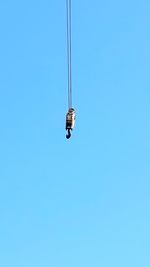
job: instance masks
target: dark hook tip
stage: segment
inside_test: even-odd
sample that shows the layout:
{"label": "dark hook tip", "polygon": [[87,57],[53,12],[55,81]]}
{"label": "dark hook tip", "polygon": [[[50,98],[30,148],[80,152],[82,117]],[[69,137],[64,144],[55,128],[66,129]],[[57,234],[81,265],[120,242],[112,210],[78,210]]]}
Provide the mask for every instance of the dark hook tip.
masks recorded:
{"label": "dark hook tip", "polygon": [[66,138],[69,139],[71,136],[71,134],[69,130],[68,129],[68,134],[66,134]]}

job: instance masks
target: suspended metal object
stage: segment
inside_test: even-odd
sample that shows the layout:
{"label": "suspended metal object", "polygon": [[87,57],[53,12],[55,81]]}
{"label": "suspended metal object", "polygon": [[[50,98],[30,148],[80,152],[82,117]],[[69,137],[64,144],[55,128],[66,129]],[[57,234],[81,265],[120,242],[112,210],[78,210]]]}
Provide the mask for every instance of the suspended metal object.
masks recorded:
{"label": "suspended metal object", "polygon": [[71,136],[71,131],[73,130],[75,123],[75,115],[76,117],[75,112],[75,110],[73,108],[69,108],[69,109],[66,115],[66,130],[69,132],[66,134],[66,138],[69,139]]}
{"label": "suspended metal object", "polygon": [[66,115],[66,129],[68,132],[66,136],[66,137],[68,140],[71,136],[71,131],[73,130],[75,123],[75,111],[73,107],[72,106],[72,35],[71,18],[71,0],[66,0],[66,12],[67,30],[67,56],[68,74],[68,111]]}

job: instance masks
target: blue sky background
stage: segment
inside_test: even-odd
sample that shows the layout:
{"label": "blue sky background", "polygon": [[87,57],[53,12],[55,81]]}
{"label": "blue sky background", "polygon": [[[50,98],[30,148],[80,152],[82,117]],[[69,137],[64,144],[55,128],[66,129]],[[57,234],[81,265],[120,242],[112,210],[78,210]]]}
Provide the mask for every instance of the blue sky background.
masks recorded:
{"label": "blue sky background", "polygon": [[122,1],[116,0],[96,1],[73,1],[73,102],[77,112],[76,126],[71,140],[65,140],[65,116],[67,109],[66,23],[65,18],[65,1],[32,0],[20,1],[1,0],[0,5],[0,267],[7,267],[113,267],[150,267],[150,261],[150,14],[150,1]]}

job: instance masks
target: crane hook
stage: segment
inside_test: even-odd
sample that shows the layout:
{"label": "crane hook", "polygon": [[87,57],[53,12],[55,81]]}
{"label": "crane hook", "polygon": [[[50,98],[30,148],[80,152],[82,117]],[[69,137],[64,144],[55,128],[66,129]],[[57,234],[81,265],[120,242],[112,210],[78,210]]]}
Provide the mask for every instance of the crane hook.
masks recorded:
{"label": "crane hook", "polygon": [[73,108],[69,108],[69,109],[66,115],[66,128],[67,132],[66,137],[68,140],[71,136],[71,132],[74,128],[76,115],[75,114],[75,110]]}
{"label": "crane hook", "polygon": [[72,130],[68,129],[68,134],[67,132],[66,137],[68,140],[71,136],[71,131]]}

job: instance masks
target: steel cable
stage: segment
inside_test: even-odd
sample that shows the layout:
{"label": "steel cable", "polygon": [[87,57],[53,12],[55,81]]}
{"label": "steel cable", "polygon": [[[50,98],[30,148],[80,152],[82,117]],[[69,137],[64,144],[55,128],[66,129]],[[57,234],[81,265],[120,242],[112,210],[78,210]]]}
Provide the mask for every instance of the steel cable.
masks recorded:
{"label": "steel cable", "polygon": [[67,59],[68,75],[68,108],[71,108],[72,106],[72,27],[71,22],[72,18],[71,13],[71,0],[66,0],[66,14],[67,30]]}

